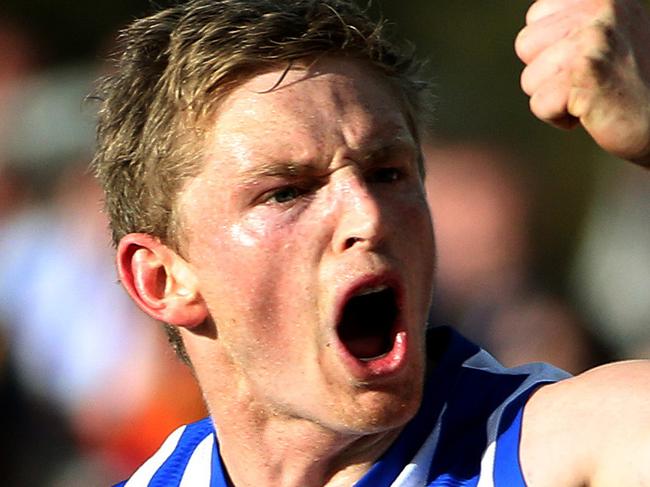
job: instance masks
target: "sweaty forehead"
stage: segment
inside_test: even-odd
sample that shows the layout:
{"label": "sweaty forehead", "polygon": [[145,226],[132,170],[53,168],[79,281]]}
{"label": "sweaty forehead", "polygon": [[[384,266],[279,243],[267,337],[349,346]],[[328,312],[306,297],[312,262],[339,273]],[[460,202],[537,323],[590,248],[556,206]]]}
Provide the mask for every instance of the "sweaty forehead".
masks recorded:
{"label": "sweaty forehead", "polygon": [[321,60],[308,66],[298,66],[285,72],[280,69],[255,76],[235,89],[223,100],[214,119],[213,132],[214,148],[249,151],[256,147],[261,151],[267,151],[270,145],[290,144],[294,152],[323,150],[327,145],[345,145],[354,149],[373,143],[385,145],[386,139],[403,139],[411,137],[401,100],[393,86],[373,68],[358,61],[334,58]]}

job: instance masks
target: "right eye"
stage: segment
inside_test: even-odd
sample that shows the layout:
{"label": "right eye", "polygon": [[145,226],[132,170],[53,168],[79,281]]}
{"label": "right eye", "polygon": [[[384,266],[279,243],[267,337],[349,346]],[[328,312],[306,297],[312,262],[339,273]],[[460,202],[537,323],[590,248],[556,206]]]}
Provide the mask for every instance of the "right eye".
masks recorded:
{"label": "right eye", "polygon": [[279,188],[270,192],[265,200],[268,202],[282,204],[290,202],[294,200],[305,192],[299,188],[295,186],[284,186],[286,187]]}
{"label": "right eye", "polygon": [[395,167],[384,167],[376,170],[372,175],[372,181],[382,183],[390,183],[398,181],[403,178],[404,174],[402,169]]}

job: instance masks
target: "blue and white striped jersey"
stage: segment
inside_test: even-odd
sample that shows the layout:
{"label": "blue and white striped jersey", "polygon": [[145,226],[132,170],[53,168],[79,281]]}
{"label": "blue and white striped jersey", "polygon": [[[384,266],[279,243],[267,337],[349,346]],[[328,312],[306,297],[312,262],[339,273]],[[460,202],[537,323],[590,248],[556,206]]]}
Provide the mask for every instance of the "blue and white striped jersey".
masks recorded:
{"label": "blue and white striped jersey", "polygon": [[[504,368],[490,355],[448,328],[440,327],[431,330],[428,336],[431,347],[443,350],[440,354],[431,353],[436,359],[436,364],[429,374],[422,404],[416,416],[409,422],[395,442],[354,486],[361,487],[525,487],[518,454],[522,413],[526,401],[538,386],[568,377],[566,373],[545,364],[532,364],[511,369]],[[181,427],[172,433],[157,452],[126,481],[115,487],[228,487],[227,476],[221,462],[215,428],[207,417],[199,422]]]}

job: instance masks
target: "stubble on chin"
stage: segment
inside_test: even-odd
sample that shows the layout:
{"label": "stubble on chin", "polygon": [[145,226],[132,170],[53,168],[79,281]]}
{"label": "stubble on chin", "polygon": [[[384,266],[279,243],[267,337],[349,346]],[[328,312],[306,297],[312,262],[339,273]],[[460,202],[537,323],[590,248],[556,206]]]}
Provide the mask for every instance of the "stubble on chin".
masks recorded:
{"label": "stubble on chin", "polygon": [[366,385],[362,386],[364,389],[349,408],[340,411],[350,429],[369,434],[396,429],[400,429],[415,416],[421,404],[423,393],[424,374],[418,374],[414,377],[388,386],[370,388]]}

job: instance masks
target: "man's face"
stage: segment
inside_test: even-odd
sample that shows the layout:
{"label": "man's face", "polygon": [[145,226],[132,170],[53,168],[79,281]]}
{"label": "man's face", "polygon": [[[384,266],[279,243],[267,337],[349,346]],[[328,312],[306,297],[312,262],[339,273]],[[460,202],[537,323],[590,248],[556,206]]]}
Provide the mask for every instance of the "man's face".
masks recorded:
{"label": "man's face", "polygon": [[431,294],[434,247],[430,217],[418,171],[419,148],[409,128],[402,106],[390,87],[369,67],[350,60],[324,59],[308,69],[291,69],[278,88],[273,89],[283,70],[260,74],[234,90],[223,102],[214,121],[203,172],[188,183],[180,197],[179,209],[184,235],[183,251],[198,277],[200,292],[216,325],[216,338],[196,346],[190,333],[185,340],[209,404],[235,396],[262,414],[306,419],[338,432],[369,433],[399,426],[412,416],[420,402],[424,365],[424,328]]}

